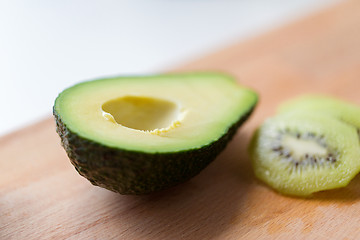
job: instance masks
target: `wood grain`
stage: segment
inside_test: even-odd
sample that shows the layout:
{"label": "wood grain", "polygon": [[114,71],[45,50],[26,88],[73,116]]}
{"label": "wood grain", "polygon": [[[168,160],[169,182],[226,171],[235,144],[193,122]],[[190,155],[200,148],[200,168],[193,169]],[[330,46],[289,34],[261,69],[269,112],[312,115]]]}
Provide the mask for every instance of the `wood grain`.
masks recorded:
{"label": "wood grain", "polygon": [[77,174],[68,160],[56,134],[53,119],[49,119],[0,139],[0,239],[187,239],[360,239],[360,176],[356,177],[347,188],[320,193],[309,199],[300,199],[280,196],[254,178],[246,151],[248,141],[256,126],[273,113],[278,103],[299,94],[307,92],[318,92],[332,94],[360,104],[359,86],[360,80],[360,0],[349,1],[283,28],[243,43],[236,44],[225,49],[180,67],[173,71],[212,70],[224,71],[236,76],[242,84],[250,86],[259,92],[261,101],[253,116],[241,129],[223,153],[207,168],[189,182],[167,190],[146,196],[123,196],[91,185],[88,181]]}

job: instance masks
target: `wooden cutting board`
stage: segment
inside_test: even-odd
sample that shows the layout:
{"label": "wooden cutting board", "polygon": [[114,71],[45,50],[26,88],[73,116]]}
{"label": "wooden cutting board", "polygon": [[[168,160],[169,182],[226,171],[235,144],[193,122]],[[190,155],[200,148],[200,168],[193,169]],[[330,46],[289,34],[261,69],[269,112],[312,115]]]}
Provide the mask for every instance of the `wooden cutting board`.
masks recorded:
{"label": "wooden cutting board", "polygon": [[356,177],[347,188],[317,194],[311,199],[299,199],[282,196],[274,192],[254,178],[246,150],[249,139],[257,125],[273,113],[277,105],[282,101],[305,92],[318,92],[332,94],[360,104],[360,0],[349,1],[281,29],[243,43],[239,43],[179,68],[175,71],[202,70],[219,70],[235,75],[241,83],[256,89],[262,98],[255,112],[220,156],[207,168],[189,182],[159,193],[146,196],[124,196],[93,186],[85,179],[78,175],[68,160],[57,136],[53,119],[49,119],[4,137],[0,139],[0,239],[157,239],[351,239],[360,239],[360,176]]}

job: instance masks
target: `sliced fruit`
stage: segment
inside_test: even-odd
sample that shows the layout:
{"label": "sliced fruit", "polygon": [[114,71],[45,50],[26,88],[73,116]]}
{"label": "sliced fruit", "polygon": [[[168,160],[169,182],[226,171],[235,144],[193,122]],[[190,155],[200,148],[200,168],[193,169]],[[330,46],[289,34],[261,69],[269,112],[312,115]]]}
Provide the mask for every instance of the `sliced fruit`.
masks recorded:
{"label": "sliced fruit", "polygon": [[254,170],[257,177],[282,194],[298,196],[307,196],[315,192],[330,189],[338,188],[346,186],[350,181],[360,170],[360,152],[358,135],[355,128],[325,114],[319,114],[312,112],[307,112],[295,111],[276,116],[265,121],[261,127],[257,130],[251,142],[250,151]]}
{"label": "sliced fruit", "polygon": [[321,112],[330,115],[356,127],[360,136],[360,107],[356,105],[333,97],[322,95],[304,95],[289,101],[283,104],[279,108],[279,112],[300,111],[312,111]]}
{"label": "sliced fruit", "polygon": [[72,163],[80,174],[88,179],[94,184],[122,194],[142,194],[160,190],[187,180],[197,174],[205,167],[223,150],[238,128],[250,115],[257,102],[257,96],[253,91],[239,85],[230,77],[220,74],[198,73],[141,77],[120,77],[84,82],[67,89],[60,94],[55,102],[54,111],[57,127],[63,145]]}

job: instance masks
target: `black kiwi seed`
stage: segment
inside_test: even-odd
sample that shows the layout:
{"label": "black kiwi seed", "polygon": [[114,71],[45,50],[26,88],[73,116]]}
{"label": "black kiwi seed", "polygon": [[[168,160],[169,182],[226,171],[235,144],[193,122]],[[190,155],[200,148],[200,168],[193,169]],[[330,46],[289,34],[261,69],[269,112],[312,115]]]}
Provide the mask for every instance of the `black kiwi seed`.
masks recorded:
{"label": "black kiwi seed", "polygon": [[316,137],[315,136],[315,134],[313,133],[309,133],[308,136],[312,138]]}
{"label": "black kiwi seed", "polygon": [[279,151],[283,149],[282,146],[277,146],[279,147],[275,147],[271,149],[276,152],[277,151]]}

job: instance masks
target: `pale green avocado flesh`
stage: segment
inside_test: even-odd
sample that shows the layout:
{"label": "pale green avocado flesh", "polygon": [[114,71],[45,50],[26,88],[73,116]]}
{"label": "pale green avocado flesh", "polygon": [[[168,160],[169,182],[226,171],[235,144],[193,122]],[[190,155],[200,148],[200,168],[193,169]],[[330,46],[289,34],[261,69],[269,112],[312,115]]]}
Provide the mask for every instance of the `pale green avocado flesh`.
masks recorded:
{"label": "pale green avocado flesh", "polygon": [[190,74],[174,74],[144,77],[117,77],[84,82],[64,90],[57,98],[53,109],[57,125],[57,131],[61,137],[62,143],[72,163],[80,174],[85,177],[94,184],[122,194],[143,194],[163,189],[185,181],[199,173],[206,166],[223,150],[238,128],[249,117],[257,102],[257,94],[253,91],[237,84],[231,77],[222,74],[208,73],[194,73]]}

